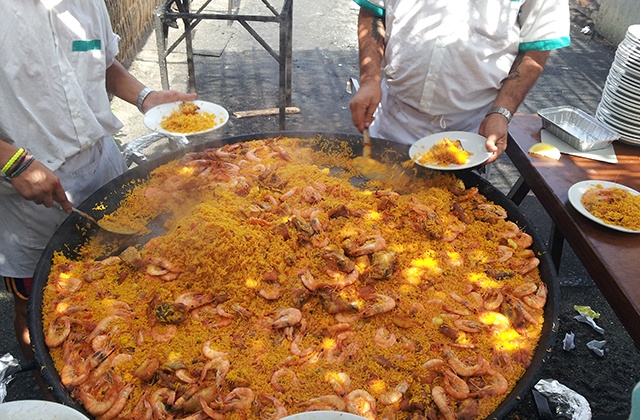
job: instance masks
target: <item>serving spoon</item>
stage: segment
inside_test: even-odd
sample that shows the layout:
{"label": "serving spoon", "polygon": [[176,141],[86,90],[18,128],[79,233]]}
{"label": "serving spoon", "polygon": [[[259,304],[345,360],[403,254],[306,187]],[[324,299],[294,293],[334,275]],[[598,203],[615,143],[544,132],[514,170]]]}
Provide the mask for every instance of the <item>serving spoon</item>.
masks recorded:
{"label": "serving spoon", "polygon": [[88,214],[72,206],[72,211],[77,214],[87,219],[102,229],[108,232],[120,235],[130,235],[139,234],[140,232],[125,226],[113,221],[103,219],[97,220]]}

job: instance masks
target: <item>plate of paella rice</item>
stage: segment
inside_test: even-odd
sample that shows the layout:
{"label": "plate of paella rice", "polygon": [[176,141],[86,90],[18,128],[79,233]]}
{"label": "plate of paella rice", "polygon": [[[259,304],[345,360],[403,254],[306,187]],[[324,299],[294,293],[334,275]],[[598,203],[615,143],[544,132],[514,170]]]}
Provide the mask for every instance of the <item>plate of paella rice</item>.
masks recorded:
{"label": "plate of paella rice", "polygon": [[449,131],[430,135],[423,138],[414,143],[410,148],[409,153],[411,159],[417,164],[425,167],[431,169],[443,171],[450,171],[461,170],[475,167],[480,165],[487,161],[492,154],[487,151],[485,147],[486,138],[476,133],[456,131]]}
{"label": "plate of paella rice", "polygon": [[640,233],[640,193],[625,185],[613,182],[601,180],[585,180],[572,185],[568,192],[568,200],[578,212],[589,219],[599,224],[617,231],[629,233]]}

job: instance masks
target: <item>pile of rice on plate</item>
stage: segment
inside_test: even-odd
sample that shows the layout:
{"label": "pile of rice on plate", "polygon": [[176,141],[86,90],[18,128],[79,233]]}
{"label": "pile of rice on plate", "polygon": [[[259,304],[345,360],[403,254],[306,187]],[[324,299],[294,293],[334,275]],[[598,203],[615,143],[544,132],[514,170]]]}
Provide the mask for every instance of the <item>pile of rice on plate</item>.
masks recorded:
{"label": "pile of rice on plate", "polygon": [[607,224],[618,226],[631,230],[640,231],[640,195],[634,195],[625,189],[617,187],[605,188],[599,184],[592,188],[588,189],[581,198],[581,202],[590,213]]}
{"label": "pile of rice on plate", "polygon": [[369,418],[409,418],[440,415],[445,418],[485,418],[503,401],[528,367],[541,334],[547,289],[539,274],[530,236],[508,219],[505,210],[449,174],[417,178],[413,169],[387,164],[388,175],[355,187],[348,180],[356,174],[351,154],[337,140],[278,138],[227,145],[190,154],[155,169],[108,218],[141,229],[151,220],[163,218],[167,232],[140,246],[110,257],[118,245],[98,234],[80,248],[76,260],[55,254],[42,306],[46,342],[65,388],[96,418],[279,418],[304,411],[329,410],[349,412]]}

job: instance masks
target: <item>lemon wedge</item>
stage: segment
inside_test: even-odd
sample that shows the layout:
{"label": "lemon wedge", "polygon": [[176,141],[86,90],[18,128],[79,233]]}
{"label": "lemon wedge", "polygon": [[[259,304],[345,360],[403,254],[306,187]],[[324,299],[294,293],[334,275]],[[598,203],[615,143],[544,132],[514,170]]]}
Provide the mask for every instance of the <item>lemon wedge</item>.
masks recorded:
{"label": "lemon wedge", "polygon": [[560,160],[561,154],[558,148],[548,143],[541,142],[535,144],[529,148],[528,153],[545,157],[557,160]]}

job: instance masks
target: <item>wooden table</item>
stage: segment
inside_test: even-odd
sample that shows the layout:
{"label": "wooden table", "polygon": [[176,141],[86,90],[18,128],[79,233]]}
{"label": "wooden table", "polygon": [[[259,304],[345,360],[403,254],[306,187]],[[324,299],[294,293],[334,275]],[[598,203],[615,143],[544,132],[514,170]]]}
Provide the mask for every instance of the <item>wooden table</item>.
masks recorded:
{"label": "wooden table", "polygon": [[563,238],[567,241],[583,264],[596,284],[615,312],[638,348],[640,348],[640,234],[619,232],[596,223],[577,212],[568,201],[568,190],[574,183],[588,179],[618,182],[640,191],[640,146],[633,146],[617,141],[613,143],[618,160],[617,165],[563,154],[559,161],[527,154],[528,148],[540,141],[541,119],[535,115],[516,115],[509,126],[509,141],[506,153],[522,176],[508,195],[518,204],[530,189],[536,196],[551,218],[555,226],[549,245],[555,264],[559,265]]}

